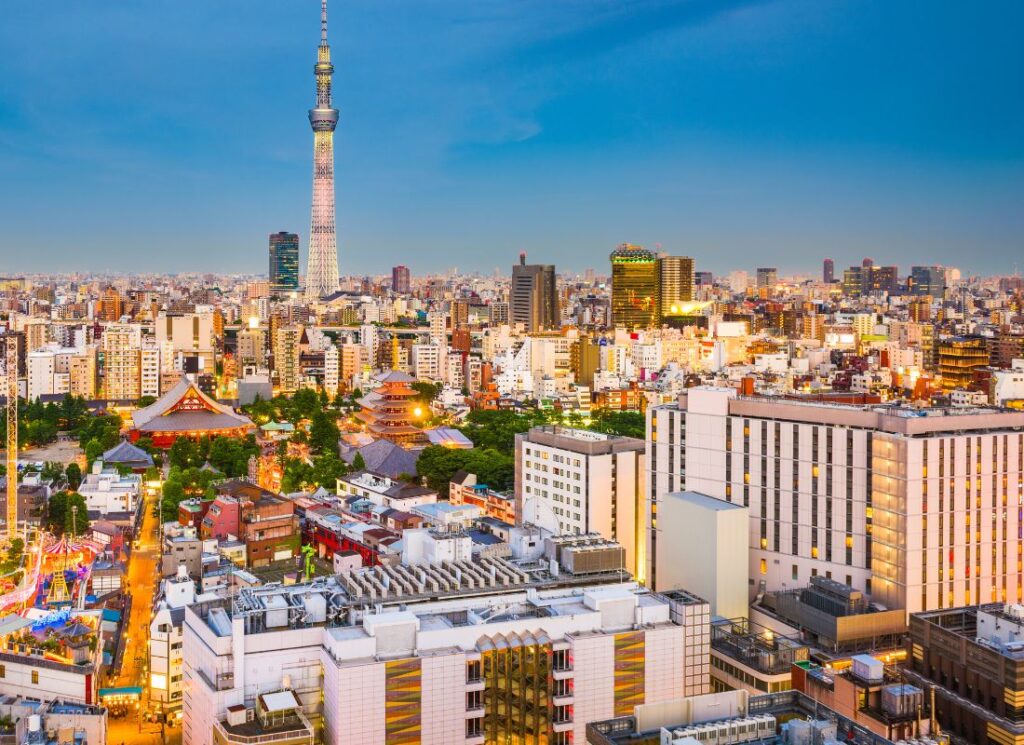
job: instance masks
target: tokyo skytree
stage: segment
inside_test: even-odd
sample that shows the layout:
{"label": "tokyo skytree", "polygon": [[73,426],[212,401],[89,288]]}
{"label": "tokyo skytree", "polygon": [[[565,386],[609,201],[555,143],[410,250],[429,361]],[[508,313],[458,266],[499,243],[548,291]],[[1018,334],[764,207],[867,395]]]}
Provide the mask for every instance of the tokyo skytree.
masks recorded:
{"label": "tokyo skytree", "polygon": [[331,81],[334,69],[330,59],[330,50],[327,39],[327,0],[321,0],[321,38],[315,70],[317,94],[316,106],[307,113],[314,133],[314,150],[312,204],[306,283],[306,298],[311,301],[333,293],[339,290],[339,280],[335,215],[333,134],[339,117],[339,111],[331,106]]}

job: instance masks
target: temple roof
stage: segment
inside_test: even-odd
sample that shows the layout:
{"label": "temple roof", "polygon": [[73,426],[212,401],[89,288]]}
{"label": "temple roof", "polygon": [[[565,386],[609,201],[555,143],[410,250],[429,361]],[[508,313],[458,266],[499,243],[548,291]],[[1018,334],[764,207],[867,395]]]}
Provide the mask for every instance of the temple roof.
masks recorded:
{"label": "temple roof", "polygon": [[102,461],[106,464],[135,464],[149,466],[154,466],[153,458],[144,450],[126,441],[121,441],[120,443],[102,454]]}
{"label": "temple roof", "polygon": [[253,426],[252,421],[243,415],[238,414],[230,407],[218,403],[199,389],[188,376],[183,376],[179,382],[150,406],[135,411],[132,416],[134,429],[146,432],[201,430],[219,430]]}

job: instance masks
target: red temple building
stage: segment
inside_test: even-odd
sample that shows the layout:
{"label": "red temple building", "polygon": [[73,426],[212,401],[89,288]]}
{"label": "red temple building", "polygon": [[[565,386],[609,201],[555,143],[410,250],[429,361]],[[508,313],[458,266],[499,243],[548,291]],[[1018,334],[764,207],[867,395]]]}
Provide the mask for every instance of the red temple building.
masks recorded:
{"label": "red temple building", "polygon": [[205,393],[186,375],[179,382],[150,406],[135,411],[132,415],[133,422],[130,437],[133,442],[142,437],[150,437],[156,447],[169,448],[179,436],[197,439],[203,437],[243,437],[255,431],[255,426],[249,418],[234,411],[231,407],[218,403]]}

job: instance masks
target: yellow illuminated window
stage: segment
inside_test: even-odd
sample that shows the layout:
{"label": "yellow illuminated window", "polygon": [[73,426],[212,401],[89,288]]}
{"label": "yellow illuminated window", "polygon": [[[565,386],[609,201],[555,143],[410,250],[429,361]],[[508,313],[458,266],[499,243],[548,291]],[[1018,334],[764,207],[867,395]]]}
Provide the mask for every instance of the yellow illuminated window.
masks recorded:
{"label": "yellow illuminated window", "polygon": [[767,561],[764,559],[760,559],[760,572],[763,576],[767,574]]}
{"label": "yellow illuminated window", "polygon": [[853,546],[853,540],[852,536],[848,535],[847,535],[845,540],[845,544],[847,548],[852,548]]}
{"label": "yellow illuminated window", "polygon": [[762,549],[767,549],[768,542],[767,538],[761,538],[760,541],[760,545]]}
{"label": "yellow illuminated window", "polygon": [[818,548],[819,547],[815,546],[811,548],[811,557],[817,559],[819,554]]}

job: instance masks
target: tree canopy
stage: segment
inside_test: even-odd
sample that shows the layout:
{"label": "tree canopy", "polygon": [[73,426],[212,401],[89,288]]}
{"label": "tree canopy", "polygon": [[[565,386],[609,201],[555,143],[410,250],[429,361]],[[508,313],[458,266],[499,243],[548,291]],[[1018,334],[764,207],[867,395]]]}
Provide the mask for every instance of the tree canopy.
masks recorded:
{"label": "tree canopy", "polygon": [[[47,503],[45,522],[49,530],[58,535],[68,532],[72,532],[76,535],[81,535],[88,529],[89,521],[85,499],[82,495],[76,492],[61,491],[52,495]],[[77,510],[72,509],[77,506]]]}
{"label": "tree canopy", "polygon": [[439,495],[447,497],[452,476],[460,469],[477,475],[479,483],[485,484],[497,491],[505,491],[512,488],[514,477],[514,459],[511,455],[487,448],[461,449],[454,449],[441,446],[429,446],[422,451],[417,462],[417,475],[426,479],[427,486],[437,491]]}

